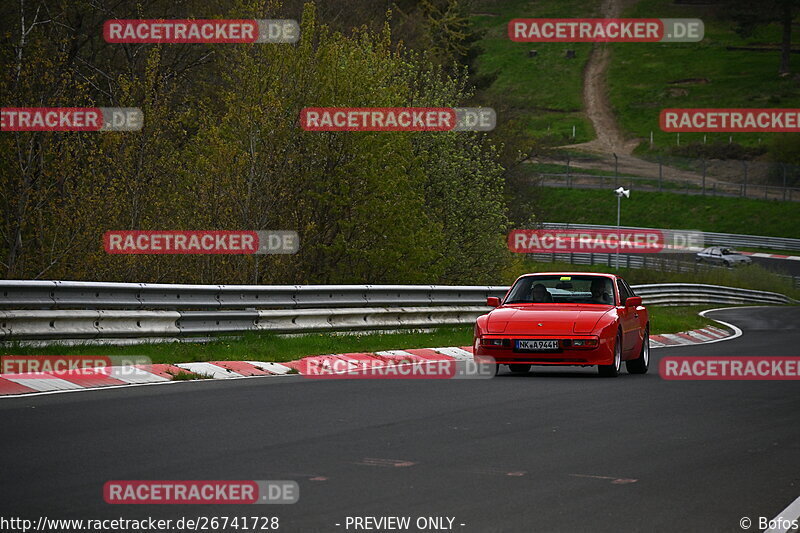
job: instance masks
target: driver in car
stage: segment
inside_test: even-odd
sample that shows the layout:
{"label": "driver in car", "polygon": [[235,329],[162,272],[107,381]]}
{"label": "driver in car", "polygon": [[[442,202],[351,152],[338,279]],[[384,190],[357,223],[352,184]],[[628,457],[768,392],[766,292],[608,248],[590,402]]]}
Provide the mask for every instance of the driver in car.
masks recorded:
{"label": "driver in car", "polygon": [[549,292],[543,284],[538,283],[533,286],[532,293],[532,297],[533,303],[544,303],[553,302],[552,297]]}
{"label": "driver in car", "polygon": [[607,280],[598,278],[591,281],[591,295],[592,293],[591,303],[606,304],[612,304],[612,299],[611,295],[607,290]]}

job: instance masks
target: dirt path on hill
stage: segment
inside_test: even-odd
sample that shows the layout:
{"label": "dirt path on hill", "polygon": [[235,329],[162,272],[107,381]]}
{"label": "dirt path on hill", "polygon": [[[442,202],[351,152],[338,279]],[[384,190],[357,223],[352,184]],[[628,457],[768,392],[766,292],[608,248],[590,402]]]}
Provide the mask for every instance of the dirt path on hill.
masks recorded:
{"label": "dirt path on hill", "polygon": [[[611,57],[611,51],[607,43],[594,43],[584,70],[583,98],[585,111],[595,130],[596,138],[589,142],[571,145],[564,147],[599,153],[631,154],[639,142],[634,139],[626,140],[616,121],[608,96],[607,72]],[[636,0],[603,0],[601,8],[603,18],[619,18],[624,8]]]}

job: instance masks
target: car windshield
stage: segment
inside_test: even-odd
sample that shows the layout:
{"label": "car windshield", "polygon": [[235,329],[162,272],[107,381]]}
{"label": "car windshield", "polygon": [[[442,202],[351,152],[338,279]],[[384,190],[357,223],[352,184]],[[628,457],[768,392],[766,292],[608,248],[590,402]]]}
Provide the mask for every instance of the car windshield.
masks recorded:
{"label": "car windshield", "polygon": [[612,281],[609,277],[585,275],[537,275],[522,277],[514,284],[504,304],[518,304],[557,303],[614,305],[614,293]]}

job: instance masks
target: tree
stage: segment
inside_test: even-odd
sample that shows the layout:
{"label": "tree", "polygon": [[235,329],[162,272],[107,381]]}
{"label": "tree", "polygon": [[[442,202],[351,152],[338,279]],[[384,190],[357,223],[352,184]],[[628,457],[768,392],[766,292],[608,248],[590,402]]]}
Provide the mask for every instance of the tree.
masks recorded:
{"label": "tree", "polygon": [[752,35],[755,29],[759,26],[769,24],[779,23],[782,27],[780,48],[781,54],[778,73],[785,76],[791,72],[790,62],[792,39],[792,23],[798,8],[796,0],[763,0],[755,3],[750,0],[729,0],[729,3],[723,6],[724,14],[734,20],[737,24],[737,32],[744,36]]}

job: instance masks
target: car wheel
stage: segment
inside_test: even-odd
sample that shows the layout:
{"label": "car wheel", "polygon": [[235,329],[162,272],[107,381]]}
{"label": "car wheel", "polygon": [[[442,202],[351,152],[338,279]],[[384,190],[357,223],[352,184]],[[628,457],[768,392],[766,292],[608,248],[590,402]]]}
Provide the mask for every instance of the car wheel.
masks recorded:
{"label": "car wheel", "polygon": [[511,372],[520,374],[527,373],[530,371],[531,365],[529,364],[512,364],[508,365]]}
{"label": "car wheel", "polygon": [[621,335],[618,331],[615,342],[614,349],[614,360],[612,364],[608,365],[599,365],[598,368],[599,374],[604,377],[618,377],[621,367],[621,361],[622,339]]}
{"label": "car wheel", "polygon": [[724,261],[723,264],[724,266],[729,268],[731,267],[731,263],[727,261]]}
{"label": "car wheel", "polygon": [[642,343],[642,347],[640,355],[637,359],[626,361],[626,367],[629,373],[634,374],[643,374],[647,373],[649,366],[649,360],[650,356],[649,351],[649,330],[645,330],[644,337]]}

